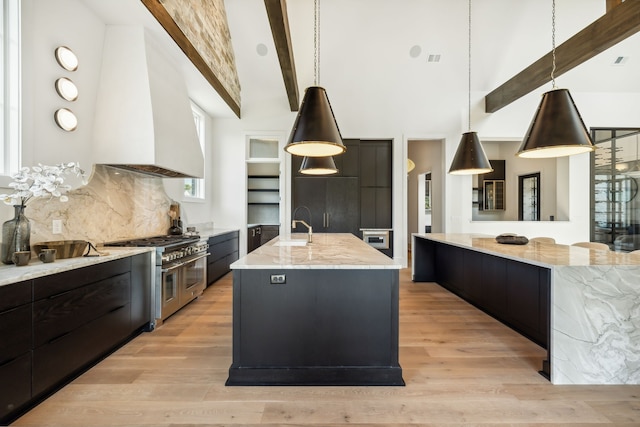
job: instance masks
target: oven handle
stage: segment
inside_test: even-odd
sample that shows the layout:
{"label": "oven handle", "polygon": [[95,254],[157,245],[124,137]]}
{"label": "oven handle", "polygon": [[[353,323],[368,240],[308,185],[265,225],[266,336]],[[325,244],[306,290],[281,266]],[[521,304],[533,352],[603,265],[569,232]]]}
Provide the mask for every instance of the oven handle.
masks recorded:
{"label": "oven handle", "polygon": [[193,262],[201,259],[206,257],[210,254],[209,253],[205,253],[195,257],[171,266],[171,267],[165,269],[161,269],[162,274],[163,273],[167,273],[168,272],[184,266]]}

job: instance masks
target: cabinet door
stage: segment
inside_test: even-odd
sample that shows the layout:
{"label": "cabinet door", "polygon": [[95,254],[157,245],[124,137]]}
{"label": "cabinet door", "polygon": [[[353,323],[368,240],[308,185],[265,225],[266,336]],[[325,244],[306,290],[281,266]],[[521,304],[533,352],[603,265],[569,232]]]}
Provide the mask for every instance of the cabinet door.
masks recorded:
{"label": "cabinet door", "polygon": [[353,177],[359,177],[359,151],[360,141],[358,140],[345,139],[343,142],[347,149],[345,153],[334,157],[334,162],[338,171],[334,176]]}
{"label": "cabinet door", "polygon": [[[338,178],[310,177],[296,177],[294,180],[293,201],[292,206],[292,214],[297,207],[304,206],[308,207],[311,213],[311,222],[314,232],[327,232],[323,219],[326,211],[326,193],[327,183],[329,179],[333,180]],[[305,209],[298,209],[295,219],[301,219],[308,222],[308,215]],[[291,232],[306,232],[306,228],[300,225]]]}
{"label": "cabinet door", "polygon": [[331,178],[327,179],[325,218],[326,231],[334,233],[351,233],[359,237],[359,230],[360,214],[358,197],[359,191],[358,178],[345,177],[347,178]]}
{"label": "cabinet door", "polygon": [[541,311],[539,267],[517,262],[509,262],[507,266],[507,282],[508,280],[507,297],[508,317],[511,322],[517,328],[534,339],[539,339],[542,326],[540,313]]}
{"label": "cabinet door", "polygon": [[488,255],[484,255],[482,266],[482,281],[483,293],[482,304],[488,312],[502,320],[505,320],[505,316],[507,301],[507,285],[506,271],[507,261],[503,258]]}
{"label": "cabinet door", "polygon": [[21,356],[5,363],[0,364],[0,425],[4,425],[13,418],[15,418],[17,411],[31,399],[31,360],[32,356],[30,351]]}
{"label": "cabinet door", "polygon": [[392,162],[391,141],[370,141],[362,140],[360,144],[360,176],[361,180],[360,185],[363,187],[391,187],[391,176]]}
{"label": "cabinet door", "polygon": [[463,257],[463,268],[461,269],[463,274],[462,285],[462,290],[465,298],[467,298],[472,304],[479,305],[483,295],[482,282],[482,276],[478,273],[482,271],[483,258],[483,254],[472,250],[464,250]]}

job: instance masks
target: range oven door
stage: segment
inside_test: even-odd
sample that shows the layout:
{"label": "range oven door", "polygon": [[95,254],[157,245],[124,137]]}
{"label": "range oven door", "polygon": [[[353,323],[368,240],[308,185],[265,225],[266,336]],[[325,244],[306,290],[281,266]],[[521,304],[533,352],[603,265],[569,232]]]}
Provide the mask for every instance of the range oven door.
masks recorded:
{"label": "range oven door", "polygon": [[169,316],[177,311],[181,307],[180,300],[180,284],[182,280],[182,264],[176,264],[162,269],[162,274],[161,279],[162,283],[161,296],[161,319],[165,319]]}
{"label": "range oven door", "polygon": [[198,256],[183,263],[182,272],[183,282],[180,288],[180,303],[183,305],[189,302],[202,294],[206,286],[207,268],[207,258],[208,254],[199,254]]}

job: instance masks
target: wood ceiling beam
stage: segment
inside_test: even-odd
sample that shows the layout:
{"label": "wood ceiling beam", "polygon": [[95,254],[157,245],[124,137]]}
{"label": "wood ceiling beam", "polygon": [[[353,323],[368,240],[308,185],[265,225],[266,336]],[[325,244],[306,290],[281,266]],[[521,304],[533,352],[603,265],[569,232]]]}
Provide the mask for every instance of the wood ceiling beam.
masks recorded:
{"label": "wood ceiling beam", "polygon": [[621,0],[606,0],[606,9],[607,13],[613,8],[619,5],[624,1]]}
{"label": "wood ceiling beam", "polygon": [[289,102],[291,111],[298,111],[299,105],[299,97],[298,86],[290,34],[286,4],[286,0],[264,0],[265,5],[274,41]]}
{"label": "wood ceiling beam", "polygon": [[[627,0],[614,7],[601,17],[556,48],[556,70],[553,76],[557,77],[570,70],[632,35],[640,31],[640,0]],[[544,56],[491,92],[485,98],[485,112],[490,113],[495,112],[507,105],[550,81],[552,62],[552,51]]]}
{"label": "wood ceiling beam", "polygon": [[239,103],[235,101],[233,97],[225,87],[192,43],[178,26],[159,0],[141,0],[142,2],[189,59],[232,110],[239,119],[241,115],[241,109]]}

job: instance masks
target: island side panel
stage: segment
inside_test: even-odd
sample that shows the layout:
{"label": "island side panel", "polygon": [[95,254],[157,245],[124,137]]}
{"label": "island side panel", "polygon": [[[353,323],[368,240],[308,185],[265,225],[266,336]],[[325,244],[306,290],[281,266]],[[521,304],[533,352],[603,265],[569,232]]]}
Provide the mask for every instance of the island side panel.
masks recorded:
{"label": "island side panel", "polygon": [[416,236],[412,236],[412,280],[415,282],[432,282],[437,281],[435,267],[435,244],[433,241],[422,238]]}
{"label": "island side panel", "polygon": [[[227,385],[276,385],[283,384],[316,385],[403,385],[398,357],[398,310],[399,272],[394,269],[373,270],[369,269],[348,270],[302,269],[268,270],[242,269],[234,270],[233,333],[233,360]],[[286,283],[270,284],[273,274],[285,275]]]}
{"label": "island side panel", "polygon": [[640,268],[636,266],[620,266],[560,267],[554,268],[552,293],[551,334],[551,378],[553,384],[640,384],[640,318],[638,314],[640,307]]}

